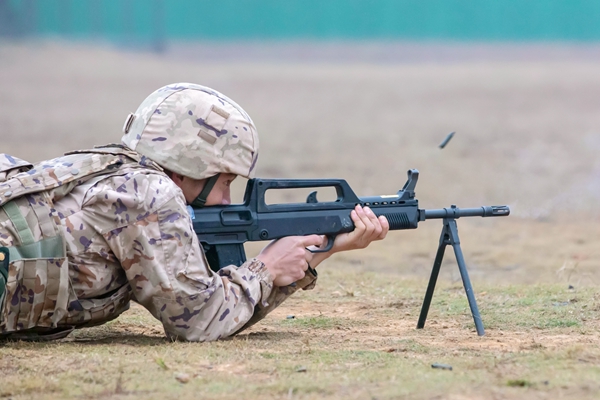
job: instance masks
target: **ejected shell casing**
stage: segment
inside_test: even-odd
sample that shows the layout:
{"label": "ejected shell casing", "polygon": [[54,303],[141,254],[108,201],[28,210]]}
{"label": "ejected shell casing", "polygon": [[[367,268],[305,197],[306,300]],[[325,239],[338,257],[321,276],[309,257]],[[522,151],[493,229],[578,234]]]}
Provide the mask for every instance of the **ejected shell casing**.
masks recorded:
{"label": "ejected shell casing", "polygon": [[454,131],[450,133],[449,133],[446,137],[439,145],[439,146],[442,150],[452,138],[454,136],[455,132]]}

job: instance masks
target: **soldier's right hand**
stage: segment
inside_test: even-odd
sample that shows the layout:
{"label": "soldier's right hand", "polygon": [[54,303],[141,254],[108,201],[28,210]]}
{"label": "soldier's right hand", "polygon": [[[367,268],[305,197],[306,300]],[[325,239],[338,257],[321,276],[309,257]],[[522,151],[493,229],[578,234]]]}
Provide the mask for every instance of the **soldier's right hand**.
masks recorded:
{"label": "soldier's right hand", "polygon": [[294,236],[281,238],[272,242],[264,248],[256,258],[263,262],[273,277],[273,284],[276,286],[286,286],[303,278],[310,262],[313,258],[313,254],[305,248],[312,246],[319,246],[323,244],[323,237],[318,235],[309,235],[307,236]]}

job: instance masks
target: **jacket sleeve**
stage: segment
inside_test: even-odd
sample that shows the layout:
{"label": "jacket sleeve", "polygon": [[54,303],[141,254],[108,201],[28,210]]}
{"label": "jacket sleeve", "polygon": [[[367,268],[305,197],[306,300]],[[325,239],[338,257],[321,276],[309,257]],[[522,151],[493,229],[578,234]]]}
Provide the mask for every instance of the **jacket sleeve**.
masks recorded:
{"label": "jacket sleeve", "polygon": [[263,319],[269,313],[280,305],[293,294],[300,289],[307,290],[313,289],[316,284],[317,276],[315,271],[313,275],[307,272],[305,277],[291,285],[283,287],[273,287],[273,288],[269,296],[259,304],[256,305],[254,312],[251,318],[237,333],[238,333],[253,325]]}
{"label": "jacket sleeve", "polygon": [[[183,197],[178,188],[163,184],[158,187],[142,187],[149,182],[133,177],[140,182],[128,182],[127,186],[134,185],[137,195],[131,195],[132,189],[103,192],[112,209],[122,210],[118,218],[125,225],[102,233],[123,268],[137,301],[162,322],[166,333],[170,338],[197,341],[217,340],[234,334],[250,321],[256,310],[261,318],[291,294],[296,289],[277,288],[273,290],[272,277],[262,262],[256,259],[249,260],[240,266],[228,266],[215,274],[210,268],[196,237]],[[150,205],[160,204],[154,210]],[[146,192],[142,197],[140,191]]]}

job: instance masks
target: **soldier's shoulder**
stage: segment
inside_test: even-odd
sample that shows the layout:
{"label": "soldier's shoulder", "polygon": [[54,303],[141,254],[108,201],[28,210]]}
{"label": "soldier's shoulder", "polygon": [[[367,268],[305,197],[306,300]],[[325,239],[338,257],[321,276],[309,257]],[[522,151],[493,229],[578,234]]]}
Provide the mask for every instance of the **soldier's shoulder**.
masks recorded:
{"label": "soldier's shoulder", "polygon": [[113,191],[125,197],[131,196],[143,198],[160,197],[171,197],[177,195],[180,191],[177,185],[165,174],[159,171],[149,168],[129,168],[125,167],[111,173],[98,177],[98,186],[103,190]]}
{"label": "soldier's shoulder", "polygon": [[100,177],[98,181],[92,181],[80,188],[80,192],[83,197],[82,206],[84,212],[95,217],[99,221],[97,225],[103,230],[111,230],[115,227],[130,225],[146,219],[150,216],[159,214],[167,210],[185,210],[185,201],[180,189],[165,175],[153,170],[143,170],[137,169],[130,171],[120,171],[127,173]]}

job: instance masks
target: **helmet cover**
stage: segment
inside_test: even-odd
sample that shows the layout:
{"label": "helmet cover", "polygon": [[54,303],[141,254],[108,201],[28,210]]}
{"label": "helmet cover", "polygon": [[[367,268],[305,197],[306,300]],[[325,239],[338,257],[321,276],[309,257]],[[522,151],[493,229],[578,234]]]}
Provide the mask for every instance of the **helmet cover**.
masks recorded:
{"label": "helmet cover", "polygon": [[220,173],[229,173],[249,178],[254,177],[256,163],[258,156],[259,142],[255,125],[246,112],[237,104],[219,92],[204,86],[188,83],[179,83],[165,86],[152,93],[144,100],[135,113],[129,115],[123,128],[125,133],[121,140],[123,144],[154,161],[167,170],[195,179],[205,179]]}

